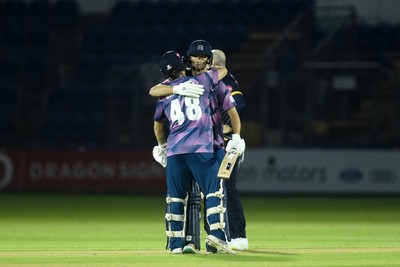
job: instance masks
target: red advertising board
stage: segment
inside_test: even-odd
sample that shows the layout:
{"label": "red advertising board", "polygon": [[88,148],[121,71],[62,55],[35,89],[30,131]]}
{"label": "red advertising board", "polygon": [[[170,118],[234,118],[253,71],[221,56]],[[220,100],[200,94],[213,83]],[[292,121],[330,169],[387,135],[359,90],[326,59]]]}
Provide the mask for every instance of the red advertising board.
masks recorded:
{"label": "red advertising board", "polygon": [[108,151],[102,150],[100,151],[14,151],[0,152],[0,190],[25,191],[53,191],[76,192],[80,191],[91,192],[123,192],[146,193],[165,193],[165,169],[152,158],[151,151],[143,150],[115,151]]}

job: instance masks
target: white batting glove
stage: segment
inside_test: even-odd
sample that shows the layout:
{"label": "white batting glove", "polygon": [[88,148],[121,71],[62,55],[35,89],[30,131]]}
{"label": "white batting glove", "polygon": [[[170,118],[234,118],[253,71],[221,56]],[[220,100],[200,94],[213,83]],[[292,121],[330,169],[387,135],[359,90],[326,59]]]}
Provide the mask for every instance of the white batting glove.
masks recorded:
{"label": "white batting glove", "polygon": [[152,151],[153,157],[153,158],[165,168],[167,165],[167,145],[165,142],[164,144],[158,145],[153,148],[153,153]]}
{"label": "white batting glove", "polygon": [[198,98],[203,94],[204,90],[204,89],[203,85],[197,84],[192,83],[188,81],[189,82],[182,83],[173,87],[173,93],[176,94],[193,98]]}
{"label": "white batting glove", "polygon": [[227,144],[226,149],[225,147],[226,152],[232,152],[232,150],[235,150],[239,155],[239,156],[243,154],[245,150],[245,143],[244,139],[241,138],[239,134],[232,134],[232,140],[230,140]]}

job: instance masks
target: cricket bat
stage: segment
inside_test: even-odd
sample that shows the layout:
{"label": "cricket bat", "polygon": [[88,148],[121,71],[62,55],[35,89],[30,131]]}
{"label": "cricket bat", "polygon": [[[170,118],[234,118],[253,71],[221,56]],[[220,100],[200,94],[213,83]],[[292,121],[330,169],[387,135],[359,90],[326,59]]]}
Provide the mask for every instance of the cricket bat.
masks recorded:
{"label": "cricket bat", "polygon": [[236,151],[237,150],[232,150],[234,151],[227,152],[225,155],[221,164],[217,175],[219,179],[225,179],[223,180],[229,179],[232,171],[235,165],[237,159],[239,155]]}

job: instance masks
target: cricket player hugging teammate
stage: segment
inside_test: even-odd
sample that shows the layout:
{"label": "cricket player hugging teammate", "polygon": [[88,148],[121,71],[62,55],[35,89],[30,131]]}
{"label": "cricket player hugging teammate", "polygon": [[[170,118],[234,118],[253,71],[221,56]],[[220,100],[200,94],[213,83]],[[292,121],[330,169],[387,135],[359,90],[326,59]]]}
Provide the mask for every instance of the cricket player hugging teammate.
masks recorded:
{"label": "cricket player hugging teammate", "polygon": [[[211,91],[218,82],[227,72],[226,68],[209,70],[196,76],[185,77],[185,67],[182,62],[180,55],[174,51],[170,51],[162,55],[160,62],[162,72],[169,75],[169,79],[158,85],[158,90],[165,90],[166,97],[159,97],[154,118],[154,131],[158,144],[153,150],[154,159],[166,167],[167,196],[166,213],[166,232],[168,239],[167,247],[172,254],[191,253],[196,253],[197,251],[185,248],[186,207],[188,196],[189,187],[194,179],[205,196],[204,203],[209,231],[207,231],[206,243],[216,253],[222,253],[235,254],[226,241],[224,217],[225,210],[223,202],[223,188],[217,176],[220,162],[214,152],[213,143],[213,126],[211,117],[210,100]],[[240,143],[233,142],[231,146],[240,154]],[[164,131],[164,125],[167,121],[169,125],[169,133],[167,139]]]}

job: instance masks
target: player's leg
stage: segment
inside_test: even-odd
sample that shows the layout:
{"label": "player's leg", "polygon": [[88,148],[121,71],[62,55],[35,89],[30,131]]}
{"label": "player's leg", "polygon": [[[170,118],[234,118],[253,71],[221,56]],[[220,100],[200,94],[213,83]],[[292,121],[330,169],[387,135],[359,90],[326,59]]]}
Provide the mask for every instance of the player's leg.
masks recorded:
{"label": "player's leg", "polygon": [[216,248],[220,253],[234,253],[234,251],[230,249],[226,241],[224,229],[225,228],[224,217],[225,209],[223,205],[223,188],[220,187],[220,182],[217,176],[219,165],[217,158],[213,153],[201,153],[197,154],[192,154],[190,158],[190,165],[193,175],[205,196],[204,204],[206,211],[207,222],[209,226],[209,233],[206,239],[206,243],[211,246]]}
{"label": "player's leg", "polygon": [[[231,240],[230,233],[230,228],[229,223],[228,212],[225,212],[224,216],[225,228],[226,240],[229,242]],[[227,192],[225,184],[225,181],[221,179],[220,181],[220,185],[223,189],[224,194],[223,201],[224,207],[227,208]],[[221,148],[217,150],[215,152],[217,158],[220,165],[223,160],[225,155],[225,150],[222,148]]]}
{"label": "player's leg", "polygon": [[166,234],[168,239],[167,248],[169,248],[171,253],[182,253],[182,249],[184,245],[186,214],[187,191],[191,180],[191,172],[187,167],[183,155],[177,155],[175,156],[168,157],[167,162],[167,171],[166,180],[167,186],[166,209]]}
{"label": "player's leg", "polygon": [[188,198],[186,222],[185,245],[183,249],[183,253],[197,253],[197,251],[200,251],[200,217],[201,196],[200,189],[197,183],[193,179],[192,181],[189,190]]}
{"label": "player's leg", "polygon": [[225,180],[225,185],[227,192],[227,206],[228,220],[231,240],[230,244],[232,248],[240,250],[248,249],[248,242],[246,234],[246,221],[245,217],[242,203],[236,187],[237,179],[237,175],[238,163],[237,161],[229,179]]}
{"label": "player's leg", "polygon": [[[226,209],[227,201],[226,194],[226,190],[224,184],[224,180],[221,179],[220,182],[220,188],[223,188],[223,206],[225,209],[224,216],[225,232],[225,240],[228,242],[230,242],[230,235],[228,219],[228,214]],[[210,232],[210,227],[208,223],[207,211],[208,210],[204,208],[204,227],[207,234],[211,233]],[[206,252],[209,253],[216,253],[215,249],[214,249],[206,244]]]}

